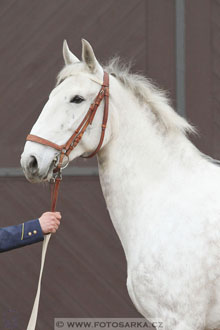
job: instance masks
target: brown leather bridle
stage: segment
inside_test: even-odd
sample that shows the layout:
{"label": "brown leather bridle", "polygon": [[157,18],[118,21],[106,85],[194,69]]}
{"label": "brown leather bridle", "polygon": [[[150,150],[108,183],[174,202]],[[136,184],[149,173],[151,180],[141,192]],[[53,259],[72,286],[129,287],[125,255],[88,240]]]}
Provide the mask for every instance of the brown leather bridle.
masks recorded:
{"label": "brown leather bridle", "polygon": [[59,184],[62,179],[62,169],[67,166],[63,166],[63,162],[65,155],[69,160],[69,155],[73,149],[77,146],[86,130],[87,126],[92,124],[94,118],[98,108],[103,98],[105,102],[104,107],[103,119],[101,127],[102,129],[99,143],[97,147],[90,155],[84,158],[90,158],[97,154],[101,147],[103,143],[108,118],[109,100],[109,76],[107,72],[104,72],[103,83],[100,90],[93,103],[91,104],[89,109],[82,121],[69,139],[66,144],[60,145],[54,143],[48,140],[32,134],[29,134],[25,140],[30,141],[45,145],[60,151],[60,154],[57,166],[53,169],[53,180],[54,186],[52,191],[51,204],[51,211],[54,212],[56,207],[56,203],[58,195]]}

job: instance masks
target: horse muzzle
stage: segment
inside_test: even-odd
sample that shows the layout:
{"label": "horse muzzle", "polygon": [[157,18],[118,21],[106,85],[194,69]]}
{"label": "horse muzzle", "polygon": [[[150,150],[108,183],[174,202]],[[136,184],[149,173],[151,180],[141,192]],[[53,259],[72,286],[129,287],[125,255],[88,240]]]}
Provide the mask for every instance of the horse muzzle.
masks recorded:
{"label": "horse muzzle", "polygon": [[50,181],[53,176],[53,169],[56,167],[57,157],[53,158],[49,163],[43,162],[41,158],[36,155],[32,154],[29,155],[25,153],[23,153],[21,157],[21,164],[24,174],[28,181],[32,183],[34,183],[46,181]]}

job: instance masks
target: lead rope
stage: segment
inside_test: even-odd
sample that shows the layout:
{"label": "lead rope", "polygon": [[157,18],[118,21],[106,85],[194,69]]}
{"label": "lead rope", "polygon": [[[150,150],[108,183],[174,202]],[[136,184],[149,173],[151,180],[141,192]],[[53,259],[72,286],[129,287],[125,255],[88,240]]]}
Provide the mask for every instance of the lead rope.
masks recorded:
{"label": "lead rope", "polygon": [[[35,299],[31,314],[27,328],[27,330],[35,330],[37,320],[39,305],[40,296],[41,288],[41,283],[42,275],[44,267],[45,259],[48,245],[51,235],[52,234],[49,234],[44,236],[43,246],[42,247],[41,264],[39,277],[37,291],[35,298]],[[56,208],[56,204],[58,195],[59,186],[62,179],[62,174],[60,169],[54,183],[54,187],[52,188],[51,195],[51,212],[54,212]]]}

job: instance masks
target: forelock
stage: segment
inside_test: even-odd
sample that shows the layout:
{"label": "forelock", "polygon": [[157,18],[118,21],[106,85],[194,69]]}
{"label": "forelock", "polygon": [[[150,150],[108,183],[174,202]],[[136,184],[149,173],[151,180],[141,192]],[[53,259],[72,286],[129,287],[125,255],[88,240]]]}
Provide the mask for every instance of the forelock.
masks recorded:
{"label": "forelock", "polygon": [[58,85],[67,78],[73,75],[75,75],[81,73],[83,71],[85,71],[85,67],[83,63],[82,62],[78,62],[78,63],[71,64],[66,66],[58,73],[56,82],[56,86]]}

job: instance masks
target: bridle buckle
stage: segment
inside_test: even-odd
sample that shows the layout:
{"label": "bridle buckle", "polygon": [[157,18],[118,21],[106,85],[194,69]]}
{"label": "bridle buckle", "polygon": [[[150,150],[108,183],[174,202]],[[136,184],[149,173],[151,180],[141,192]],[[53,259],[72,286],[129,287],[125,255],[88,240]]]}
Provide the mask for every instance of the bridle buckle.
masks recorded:
{"label": "bridle buckle", "polygon": [[53,171],[53,175],[51,179],[50,178],[50,183],[53,184],[58,180],[60,180],[61,182],[62,178],[62,169],[61,168],[56,172]]}

